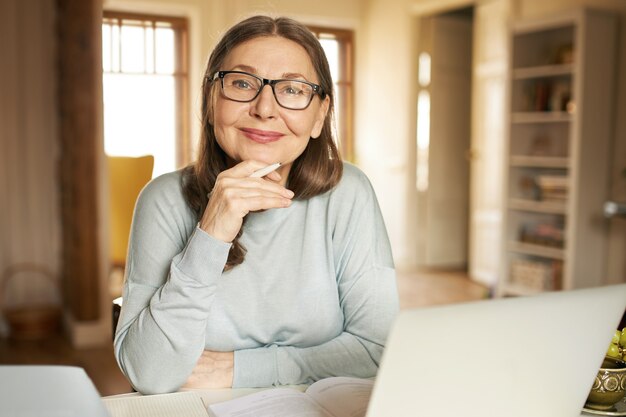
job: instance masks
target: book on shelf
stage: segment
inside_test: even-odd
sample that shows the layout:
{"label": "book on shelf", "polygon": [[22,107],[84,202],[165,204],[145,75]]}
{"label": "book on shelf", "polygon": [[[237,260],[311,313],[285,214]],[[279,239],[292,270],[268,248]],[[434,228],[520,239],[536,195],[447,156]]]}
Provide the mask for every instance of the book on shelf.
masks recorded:
{"label": "book on shelf", "polygon": [[565,175],[539,175],[536,179],[538,186],[542,188],[559,189],[567,189],[569,186],[569,177]]}
{"label": "book on shelf", "polygon": [[546,223],[539,223],[537,224],[525,224],[521,227],[519,237],[520,242],[550,247],[563,248],[565,245],[565,234],[562,226]]}
{"label": "book on shelf", "polygon": [[241,417],[245,416],[268,417],[364,417],[367,409],[374,383],[374,379],[365,379],[346,377],[331,377],[312,383],[304,392],[296,388],[288,387],[281,387],[264,389],[232,399],[206,405],[200,391],[183,391],[174,393],[153,395],[135,395],[104,398],[103,402],[112,417]]}
{"label": "book on shelf", "polygon": [[561,202],[565,202],[568,196],[569,182],[569,177],[562,175],[541,175],[536,177],[536,181],[540,194],[540,198],[542,201]]}

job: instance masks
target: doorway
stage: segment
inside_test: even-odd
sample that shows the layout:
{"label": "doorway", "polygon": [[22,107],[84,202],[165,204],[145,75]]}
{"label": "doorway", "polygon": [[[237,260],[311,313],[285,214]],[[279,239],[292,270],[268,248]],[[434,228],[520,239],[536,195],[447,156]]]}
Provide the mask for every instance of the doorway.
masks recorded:
{"label": "doorway", "polygon": [[[469,205],[466,211],[466,228],[456,227],[467,232],[464,237],[467,275],[472,279],[492,289],[497,283],[501,272],[502,222],[504,202],[502,195],[504,184],[504,138],[506,134],[505,111],[507,107],[507,78],[509,63],[509,22],[511,15],[510,2],[503,0],[494,0],[489,2],[473,3],[470,10],[458,10],[453,13],[441,13],[425,10],[420,16],[433,16],[440,18],[466,16],[472,22],[471,47],[471,85],[471,100],[467,107],[470,114],[470,145],[466,163],[469,167],[467,188]],[[451,237],[440,234],[447,231],[435,229],[439,234],[433,232],[421,238],[420,249],[422,254],[426,252],[425,245],[430,244],[429,240],[438,239],[433,245],[445,245],[446,240],[450,243]],[[427,218],[427,195],[418,195],[422,227]],[[436,85],[431,85],[432,107],[439,94]],[[449,115],[446,120],[452,126],[456,121]],[[438,137],[431,127],[430,138]],[[431,164],[436,166],[437,158],[432,156]],[[432,52],[447,53],[440,47]],[[416,233],[420,235],[426,232],[420,228]],[[436,153],[434,145],[428,150]],[[434,175],[437,171],[433,168],[429,171]],[[430,189],[435,186],[431,178]],[[430,214],[434,213],[431,205]],[[430,140],[431,145],[437,141]]]}
{"label": "doorway", "polygon": [[417,236],[417,262],[419,268],[467,271],[468,263],[470,174],[469,151],[471,144],[471,111],[473,8],[469,7],[455,11],[419,18],[416,148]]}

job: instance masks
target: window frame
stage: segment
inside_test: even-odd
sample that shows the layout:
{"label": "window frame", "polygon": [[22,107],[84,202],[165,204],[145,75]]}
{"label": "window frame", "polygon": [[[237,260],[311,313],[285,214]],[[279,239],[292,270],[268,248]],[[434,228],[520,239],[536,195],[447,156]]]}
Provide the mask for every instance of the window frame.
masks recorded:
{"label": "window frame", "polygon": [[353,68],[354,58],[354,31],[349,29],[344,29],[314,26],[307,26],[315,35],[319,39],[323,38],[323,35],[330,35],[338,42],[339,56],[339,80],[332,80],[337,87],[335,93],[341,106],[338,113],[344,116],[344,120],[335,120],[338,138],[338,146],[343,159],[351,162],[355,162],[354,142],[354,72]]}
{"label": "window frame", "polygon": [[[117,25],[121,28],[124,21],[131,21],[150,22],[154,30],[161,22],[169,25],[174,32],[175,46],[175,69],[172,75],[175,81],[175,92],[176,96],[175,109],[175,121],[176,125],[175,134],[175,163],[178,168],[190,164],[192,152],[191,147],[189,117],[190,119],[189,100],[189,26],[188,19],[183,17],[108,10],[103,10],[102,25],[108,24]],[[123,74],[120,55],[119,59],[120,67],[117,71],[106,71],[102,68],[102,73],[114,73]],[[151,72],[144,72],[144,74],[158,74],[155,67]]]}

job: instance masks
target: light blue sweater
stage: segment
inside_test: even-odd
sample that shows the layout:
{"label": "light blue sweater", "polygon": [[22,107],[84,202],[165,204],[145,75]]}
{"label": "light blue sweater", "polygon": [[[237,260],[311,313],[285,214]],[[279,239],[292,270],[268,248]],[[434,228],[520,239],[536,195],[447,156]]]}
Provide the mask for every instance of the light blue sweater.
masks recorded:
{"label": "light blue sweater", "polygon": [[305,200],[294,200],[289,208],[250,213],[245,223],[241,241],[247,251],[245,262],[223,273],[230,245],[213,238],[197,227],[197,220],[183,199],[180,172],[166,174],[150,182],[141,193],[136,206],[129,246],[123,306],[115,338],[115,355],[122,370],[135,388],[142,393],[174,392],[186,381],[204,349],[234,352],[234,388],[308,383],[330,376],[372,377],[376,374],[387,334],[398,307],[395,273],[388,237],[374,192],[366,176],[356,167],[344,163],[344,174],[339,184],[327,193]]}

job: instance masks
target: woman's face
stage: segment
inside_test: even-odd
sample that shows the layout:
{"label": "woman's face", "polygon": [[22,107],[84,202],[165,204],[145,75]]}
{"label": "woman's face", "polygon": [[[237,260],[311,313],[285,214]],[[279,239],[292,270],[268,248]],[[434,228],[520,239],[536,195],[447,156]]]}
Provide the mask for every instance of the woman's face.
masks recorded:
{"label": "woman's face", "polygon": [[[236,162],[253,159],[270,164],[277,162],[282,164],[278,171],[285,182],[293,162],[305,149],[310,138],[317,138],[320,134],[329,104],[329,97],[322,99],[316,94],[308,108],[301,110],[292,110],[281,107],[276,101],[270,86],[265,86],[253,101],[245,103],[233,101],[226,98],[221,93],[220,87],[216,86],[217,97],[214,101],[213,120],[214,131],[219,145],[230,158]],[[268,79],[296,79],[318,84],[318,78],[306,50],[295,42],[281,37],[257,37],[235,47],[226,58],[220,70],[234,70],[247,72]]]}

